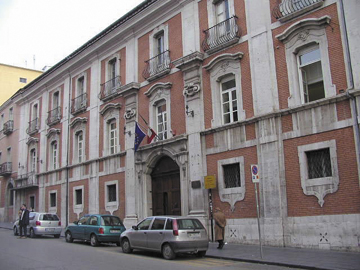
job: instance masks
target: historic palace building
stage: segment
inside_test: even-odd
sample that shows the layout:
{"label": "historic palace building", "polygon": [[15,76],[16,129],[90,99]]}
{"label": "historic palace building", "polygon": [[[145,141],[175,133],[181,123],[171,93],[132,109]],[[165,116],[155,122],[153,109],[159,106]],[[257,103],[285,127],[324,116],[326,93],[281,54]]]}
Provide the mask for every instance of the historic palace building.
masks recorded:
{"label": "historic palace building", "polygon": [[[360,251],[360,134],[359,129],[360,97],[360,0],[146,0],[36,79],[21,89],[0,107],[1,124],[0,145],[0,221],[13,221],[22,202],[35,210],[58,213],[64,226],[87,213],[108,213],[121,216],[127,228],[149,215],[186,215],[198,217],[207,227],[211,239],[211,208],[220,207],[227,217],[226,241],[247,244],[259,244],[256,197],[251,165],[258,165],[260,224],[263,244],[270,245]],[[205,179],[215,180],[216,187],[206,190]],[[139,128],[147,135],[135,150],[135,143],[142,139]]]}

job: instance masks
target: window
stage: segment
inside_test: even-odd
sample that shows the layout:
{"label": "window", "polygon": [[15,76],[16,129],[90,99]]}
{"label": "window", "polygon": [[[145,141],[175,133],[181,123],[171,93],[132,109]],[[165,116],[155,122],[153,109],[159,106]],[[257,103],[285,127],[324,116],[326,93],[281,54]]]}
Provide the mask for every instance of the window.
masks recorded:
{"label": "window", "polygon": [[56,207],[57,203],[56,204],[56,199],[57,195],[56,197],[56,192],[52,192],[51,194],[50,192],[50,206],[51,208]]}
{"label": "window", "polygon": [[29,205],[32,211],[35,211],[35,196],[30,196],[30,201]]}
{"label": "window", "polygon": [[115,57],[108,62],[108,81],[110,81],[110,86],[112,89],[116,87],[116,75],[117,77],[116,70],[116,66],[117,60]]}
{"label": "window", "polygon": [[305,195],[312,195],[316,196],[321,207],[324,205],[324,199],[327,194],[334,193],[338,190],[339,180],[338,174],[336,142],[335,140],[330,140],[311,144],[298,146],[298,152],[300,169],[301,185]]}
{"label": "window", "polygon": [[11,152],[11,148],[10,146],[7,150],[7,162],[11,162],[12,161]]}
{"label": "window", "polygon": [[155,218],[155,219],[152,225],[151,230],[163,230],[164,228],[165,223],[166,219],[162,218]]}
{"label": "window", "polygon": [[150,225],[152,221],[152,218],[148,218],[139,223],[137,227],[138,227],[138,230],[148,230]]}
{"label": "window", "polygon": [[3,128],[4,124],[4,114],[1,115],[0,124],[0,130],[3,130],[4,126]]}
{"label": "window", "polygon": [[33,120],[37,119],[38,115],[38,104],[34,104],[33,107],[32,116],[32,120]]}
{"label": "window", "polygon": [[85,79],[84,76],[82,76],[78,78],[77,83],[77,96],[82,96],[80,95],[84,94]]}
{"label": "window", "polygon": [[96,216],[92,216],[89,221],[89,225],[96,226],[98,225],[98,220]]}
{"label": "window", "polygon": [[29,166],[30,164],[29,168],[31,172],[35,172],[36,170],[36,149],[34,148],[30,150],[30,159]]}
{"label": "window", "polygon": [[240,174],[240,167],[239,163],[235,163],[235,164],[224,165],[223,167],[224,177],[224,182],[225,188],[230,188],[241,187]]}
{"label": "window", "polygon": [[9,120],[13,120],[13,108],[10,108],[9,111]]}
{"label": "window", "polygon": [[75,192],[75,204],[78,205],[82,205],[83,203],[83,190],[81,189],[76,189]]}
{"label": "window", "polygon": [[116,184],[112,184],[107,186],[108,192],[108,202],[116,202],[117,200],[117,195]]}
{"label": "window", "polygon": [[300,82],[302,82],[301,87],[302,85],[302,90],[304,94],[304,100],[306,103],[320,99],[325,98],[324,86],[323,79],[321,63],[321,57],[319,48],[320,47],[316,46],[300,52],[298,56]]}
{"label": "window", "polygon": [[238,113],[236,88],[236,84],[234,76],[230,76],[232,77],[225,79],[221,81],[221,93],[222,107],[223,123],[226,124],[238,121]]}
{"label": "window", "polygon": [[19,80],[20,82],[21,83],[27,83],[27,78],[23,78],[21,76]]}
{"label": "window", "polygon": [[51,160],[50,159],[51,169],[56,169],[57,167],[57,158],[58,146],[57,141],[53,141],[51,144],[51,152],[50,156]]}
{"label": "window", "polygon": [[226,20],[230,18],[229,4],[228,0],[221,0],[223,1],[218,1],[215,5],[216,22],[217,24]]}
{"label": "window", "polygon": [[14,194],[13,185],[11,183],[8,185],[9,197],[9,206],[13,206],[14,200]]}
{"label": "window", "polygon": [[329,148],[324,148],[326,149],[322,149],[306,152],[308,168],[308,178],[311,179],[326,177],[331,177],[332,175],[332,171],[330,157],[330,152]]}
{"label": "window", "polygon": [[55,109],[59,107],[59,93],[57,90],[53,95],[53,109]]}
{"label": "window", "polygon": [[83,150],[84,142],[83,133],[84,132],[80,131],[78,133],[77,131],[75,138],[76,142],[76,146],[77,162],[80,163],[84,161],[83,158],[83,154],[84,148]]}
{"label": "window", "polygon": [[157,118],[157,125],[156,123],[157,129],[158,140],[163,140],[167,139],[167,133],[168,129],[167,124],[167,113],[166,104],[165,102],[161,102],[156,108]]}
{"label": "window", "polygon": [[116,119],[112,119],[108,125],[109,131],[109,150],[110,154],[115,154],[117,151],[117,130]]}
{"label": "window", "polygon": [[154,55],[157,55],[158,57],[157,63],[158,65],[162,65],[163,64],[165,59],[163,54],[165,50],[164,37],[164,32],[162,31],[157,34],[156,34],[154,38],[155,40],[154,42],[156,46],[155,45],[155,50]]}

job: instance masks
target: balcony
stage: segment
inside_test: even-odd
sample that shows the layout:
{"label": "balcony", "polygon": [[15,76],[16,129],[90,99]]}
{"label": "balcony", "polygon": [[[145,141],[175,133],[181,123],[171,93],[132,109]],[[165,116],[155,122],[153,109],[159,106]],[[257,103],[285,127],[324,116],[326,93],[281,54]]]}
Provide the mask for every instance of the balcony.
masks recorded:
{"label": "balcony", "polygon": [[99,96],[100,100],[105,101],[110,99],[114,97],[119,95],[119,89],[121,86],[121,80],[120,76],[118,76],[102,84],[101,85],[101,90]]}
{"label": "balcony", "polygon": [[87,95],[88,94],[84,93],[72,100],[71,111],[72,114],[76,114],[85,111],[87,107]]}
{"label": "balcony", "polygon": [[39,118],[35,118],[35,119],[29,122],[29,124],[28,128],[26,132],[27,132],[27,134],[31,135],[38,132],[39,130]]}
{"label": "balcony", "polygon": [[12,133],[14,128],[14,121],[12,120],[7,121],[5,124],[4,122],[3,129],[3,133],[6,135],[8,135]]}
{"label": "balcony", "polygon": [[0,165],[0,176],[2,176],[11,175],[12,173],[12,163],[10,162],[6,162]]}
{"label": "balcony", "polygon": [[280,22],[284,22],[309,11],[319,7],[323,5],[324,0],[282,0],[282,2],[277,5],[273,10],[272,13],[273,17],[280,21]]}
{"label": "balcony", "polygon": [[18,190],[21,189],[31,188],[35,188],[39,186],[38,179],[38,178],[35,172],[31,172],[26,174],[20,175],[15,179],[15,185],[14,189]]}
{"label": "balcony", "polygon": [[213,53],[222,49],[238,42],[241,36],[241,32],[237,22],[238,19],[237,16],[234,16],[208,29],[203,31],[205,35],[205,39],[203,40],[202,45],[203,50],[209,54]]}
{"label": "balcony", "polygon": [[146,65],[144,70],[143,72],[143,76],[146,80],[151,81],[152,81],[166,74],[170,73],[171,67],[170,51],[168,50],[160,54],[146,61],[145,60]]}
{"label": "balcony", "polygon": [[46,124],[50,126],[60,122],[61,118],[61,108],[59,105],[58,107],[48,112],[47,122],[48,123]]}

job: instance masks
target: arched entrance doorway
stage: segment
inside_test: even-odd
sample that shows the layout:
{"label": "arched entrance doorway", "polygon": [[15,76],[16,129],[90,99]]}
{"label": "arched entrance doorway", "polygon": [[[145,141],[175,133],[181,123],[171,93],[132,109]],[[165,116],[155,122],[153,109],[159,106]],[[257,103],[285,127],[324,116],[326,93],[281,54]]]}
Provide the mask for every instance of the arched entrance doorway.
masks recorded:
{"label": "arched entrance doorway", "polygon": [[180,172],[179,167],[169,156],[164,156],[158,161],[151,174],[152,182],[152,197],[153,215],[181,215],[181,197],[180,176]]}

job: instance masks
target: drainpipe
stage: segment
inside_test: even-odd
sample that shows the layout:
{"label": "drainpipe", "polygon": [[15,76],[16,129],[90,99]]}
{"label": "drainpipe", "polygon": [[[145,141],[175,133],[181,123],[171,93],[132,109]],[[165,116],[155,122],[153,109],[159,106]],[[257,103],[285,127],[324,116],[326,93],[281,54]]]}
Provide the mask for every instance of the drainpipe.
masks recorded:
{"label": "drainpipe", "polygon": [[71,105],[71,76],[70,71],[68,71],[69,75],[69,84],[68,103],[68,111],[67,115],[68,119],[67,132],[67,143],[66,162],[66,227],[68,226],[69,222],[69,162],[70,142],[70,125]]}

